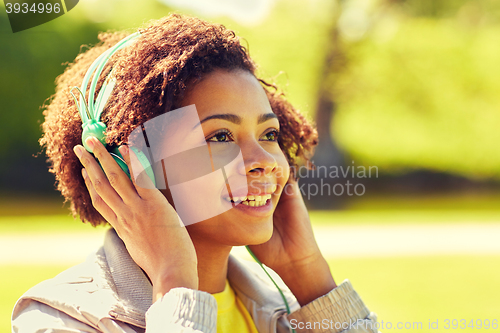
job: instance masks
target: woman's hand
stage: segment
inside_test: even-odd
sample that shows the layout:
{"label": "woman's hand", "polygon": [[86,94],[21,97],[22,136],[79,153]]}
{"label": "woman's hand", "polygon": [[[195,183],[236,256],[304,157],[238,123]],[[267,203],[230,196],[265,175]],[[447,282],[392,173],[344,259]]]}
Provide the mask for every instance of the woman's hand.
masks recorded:
{"label": "woman's hand", "polygon": [[271,239],[263,244],[249,247],[261,261],[278,273],[296,297],[300,304],[304,305],[332,290],[336,286],[327,263],[323,257],[316,242],[310,222],[309,215],[296,180],[290,178],[283,190],[273,217],[274,230]]}
{"label": "woman's hand", "polygon": [[[157,189],[147,189],[137,186],[136,182],[132,182],[119,166],[101,143],[95,138],[89,138],[86,142],[100,162],[102,169],[89,152],[81,145],[75,146],[74,150],[83,165],[82,174],[91,197],[93,205],[100,214],[110,223],[124,243],[133,260],[145,271],[153,286],[153,302],[175,287],[198,289],[197,259],[194,247],[187,231],[173,207]],[[120,152],[130,167],[132,159],[136,159],[136,155],[130,153],[128,146],[121,146]],[[140,184],[150,181],[143,171],[142,174],[146,178],[140,180]]]}

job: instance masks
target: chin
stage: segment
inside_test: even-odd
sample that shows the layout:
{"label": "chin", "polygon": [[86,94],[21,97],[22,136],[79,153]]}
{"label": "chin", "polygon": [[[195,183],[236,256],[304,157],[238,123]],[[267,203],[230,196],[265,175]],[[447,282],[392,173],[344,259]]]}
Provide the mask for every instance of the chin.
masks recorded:
{"label": "chin", "polygon": [[255,245],[267,242],[271,237],[273,233],[273,220],[272,216],[261,218],[243,218],[240,216],[235,216],[227,212],[214,218],[210,219],[186,226],[191,237],[204,242],[210,242],[234,246]]}
{"label": "chin", "polygon": [[251,221],[239,220],[236,226],[233,220],[230,224],[232,232],[228,233],[226,228],[226,237],[229,238],[227,243],[233,246],[258,245],[266,242],[272,237],[273,231],[273,221],[272,217],[263,219],[261,221],[257,221],[253,218]]}
{"label": "chin", "polygon": [[248,224],[246,228],[242,229],[238,228],[240,231],[237,236],[238,238],[237,244],[234,244],[234,246],[250,245],[257,245],[262,244],[268,241],[272,237],[273,233],[273,222],[272,217],[263,223],[255,224]]}

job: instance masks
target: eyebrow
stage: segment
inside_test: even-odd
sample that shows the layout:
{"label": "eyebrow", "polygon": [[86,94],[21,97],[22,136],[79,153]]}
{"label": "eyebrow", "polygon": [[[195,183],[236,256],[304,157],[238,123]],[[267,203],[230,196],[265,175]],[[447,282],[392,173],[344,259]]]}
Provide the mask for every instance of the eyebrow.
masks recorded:
{"label": "eyebrow", "polygon": [[[215,119],[219,119],[228,121],[238,125],[241,124],[242,120],[243,119],[239,116],[234,114],[216,114],[207,117],[200,121],[200,123],[195,126],[195,127],[209,120]],[[257,124],[260,124],[265,122],[270,119],[276,119],[278,118],[276,114],[272,113],[267,113],[265,114],[261,114],[257,120]]]}
{"label": "eyebrow", "polygon": [[276,114],[272,113],[266,113],[268,114],[263,114],[259,116],[257,123],[257,124],[261,124],[261,123],[265,122],[270,119],[276,119],[278,118]]}

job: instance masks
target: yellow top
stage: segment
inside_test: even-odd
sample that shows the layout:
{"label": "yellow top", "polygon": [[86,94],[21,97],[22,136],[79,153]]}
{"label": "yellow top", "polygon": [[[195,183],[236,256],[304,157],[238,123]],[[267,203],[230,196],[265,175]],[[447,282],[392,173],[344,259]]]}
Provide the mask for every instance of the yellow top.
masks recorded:
{"label": "yellow top", "polygon": [[226,285],[224,291],[212,295],[215,297],[218,307],[217,318],[217,333],[237,332],[248,333],[258,333],[254,323],[249,313],[239,298],[237,298],[234,291],[229,284],[228,280],[226,280]]}

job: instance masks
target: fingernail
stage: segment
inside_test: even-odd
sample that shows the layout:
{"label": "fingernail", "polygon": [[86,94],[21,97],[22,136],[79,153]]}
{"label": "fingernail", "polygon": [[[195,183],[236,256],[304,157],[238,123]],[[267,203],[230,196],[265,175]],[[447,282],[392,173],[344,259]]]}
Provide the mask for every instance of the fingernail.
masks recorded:
{"label": "fingernail", "polygon": [[124,146],[120,146],[119,149],[120,152],[123,157],[126,157],[124,156],[128,155],[129,151],[129,148],[127,146],[123,145]]}
{"label": "fingernail", "polygon": [[85,180],[88,176],[87,172],[85,168],[82,168],[82,175]]}
{"label": "fingernail", "polygon": [[88,137],[85,142],[87,146],[90,150],[93,150],[94,148],[94,139],[96,138],[92,137]]}
{"label": "fingernail", "polygon": [[83,151],[82,152],[82,147],[80,146],[75,146],[74,149],[73,149],[78,158],[81,158]]}

